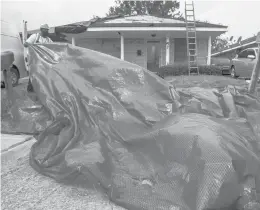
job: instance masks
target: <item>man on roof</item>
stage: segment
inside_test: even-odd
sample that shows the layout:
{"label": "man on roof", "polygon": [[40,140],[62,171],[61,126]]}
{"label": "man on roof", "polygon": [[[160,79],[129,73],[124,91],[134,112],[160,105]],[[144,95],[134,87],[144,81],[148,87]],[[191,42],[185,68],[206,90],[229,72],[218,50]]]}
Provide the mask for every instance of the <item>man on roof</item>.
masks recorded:
{"label": "man on roof", "polygon": [[52,43],[53,41],[48,37],[49,33],[49,26],[46,24],[42,25],[41,25],[40,29],[40,33],[33,34],[28,38],[24,44],[25,47],[27,47],[30,45],[28,44],[33,44],[40,43],[38,44]]}

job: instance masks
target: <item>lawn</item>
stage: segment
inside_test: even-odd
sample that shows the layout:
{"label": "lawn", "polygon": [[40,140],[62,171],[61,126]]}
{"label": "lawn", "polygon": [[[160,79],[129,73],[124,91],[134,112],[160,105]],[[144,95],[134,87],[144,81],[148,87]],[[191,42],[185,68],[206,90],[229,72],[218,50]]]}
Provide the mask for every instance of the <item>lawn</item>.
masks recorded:
{"label": "lawn", "polygon": [[[230,77],[226,76],[203,75],[196,75],[188,76],[184,75],[186,76],[176,76],[166,77],[165,80],[166,80],[172,84],[177,88],[199,87],[203,87],[207,88],[208,87],[213,88],[222,89],[229,85],[238,87],[243,89],[247,89],[249,84],[243,79],[234,79]],[[260,83],[258,83],[256,89],[256,95],[260,97]]]}

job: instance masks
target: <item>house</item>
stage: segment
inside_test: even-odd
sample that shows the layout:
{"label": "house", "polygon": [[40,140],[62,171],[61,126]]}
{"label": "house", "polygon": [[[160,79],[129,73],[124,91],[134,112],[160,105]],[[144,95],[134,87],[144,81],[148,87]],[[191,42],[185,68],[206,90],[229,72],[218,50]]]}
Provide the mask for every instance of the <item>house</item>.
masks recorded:
{"label": "house", "polygon": [[256,40],[257,38],[257,36],[253,36],[241,41],[240,43],[237,43],[230,45],[222,50],[220,51],[213,51],[212,53],[212,57],[225,57],[231,59],[233,59],[237,53],[244,49],[258,47],[258,44]]}
{"label": "house", "polygon": [[[177,19],[162,18],[148,15],[136,15],[132,16],[118,16],[103,18],[99,18],[95,20],[78,23],[73,23],[87,25],[87,29],[84,33],[76,34],[66,34],[68,40],[78,46],[87,48],[102,52],[133,63],[153,71],[164,65],[169,65],[187,62],[186,25],[185,20]],[[213,24],[205,22],[196,21],[198,60],[199,64],[209,64],[211,56],[211,40],[227,31],[227,27],[219,24]],[[36,32],[36,30],[29,33]]]}

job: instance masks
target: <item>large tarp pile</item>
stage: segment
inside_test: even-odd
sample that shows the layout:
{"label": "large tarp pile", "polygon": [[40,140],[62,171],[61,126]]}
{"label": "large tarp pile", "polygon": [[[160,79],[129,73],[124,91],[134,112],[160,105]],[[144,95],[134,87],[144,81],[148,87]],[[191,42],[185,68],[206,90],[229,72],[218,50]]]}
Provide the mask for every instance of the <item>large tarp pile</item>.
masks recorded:
{"label": "large tarp pile", "polygon": [[90,182],[109,196],[112,201],[130,210],[141,209],[172,210],[259,209],[260,204],[256,200],[256,195],[260,190],[260,100],[233,87],[228,87],[223,91],[210,88],[194,88],[176,89],[164,80],[152,73],[138,66],[98,52],[65,44],[50,44],[30,46],[30,69],[34,90],[38,98],[38,104],[26,108],[24,104],[19,107],[20,117],[12,125],[17,131],[21,131],[21,125],[24,119],[27,123],[22,129],[28,133],[39,133],[30,153],[30,164],[38,172],[62,182],[76,179],[80,182]]}

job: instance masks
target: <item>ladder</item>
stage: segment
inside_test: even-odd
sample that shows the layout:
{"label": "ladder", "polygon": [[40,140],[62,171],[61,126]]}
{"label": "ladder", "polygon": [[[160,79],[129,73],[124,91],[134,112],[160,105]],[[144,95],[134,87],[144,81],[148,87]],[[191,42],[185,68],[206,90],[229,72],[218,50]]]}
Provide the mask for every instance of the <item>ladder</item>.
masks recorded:
{"label": "ladder", "polygon": [[198,74],[199,76],[199,71],[197,59],[197,43],[196,30],[196,26],[194,10],[194,4],[192,0],[192,3],[187,3],[185,0],[185,14],[186,30],[187,50],[188,61],[189,75],[194,74]]}

